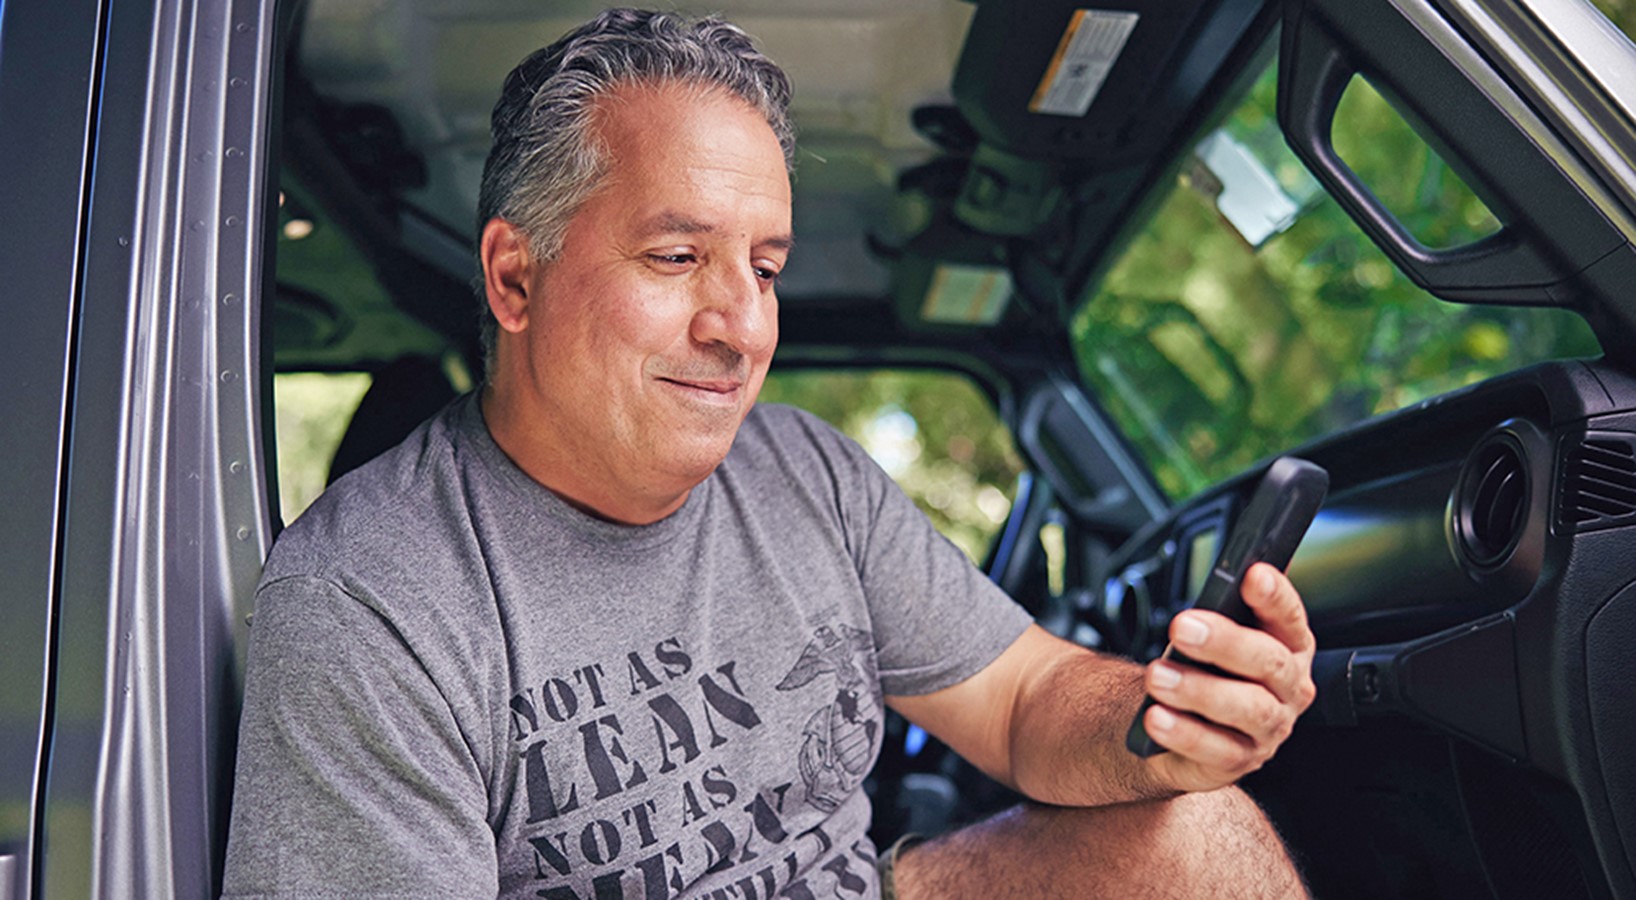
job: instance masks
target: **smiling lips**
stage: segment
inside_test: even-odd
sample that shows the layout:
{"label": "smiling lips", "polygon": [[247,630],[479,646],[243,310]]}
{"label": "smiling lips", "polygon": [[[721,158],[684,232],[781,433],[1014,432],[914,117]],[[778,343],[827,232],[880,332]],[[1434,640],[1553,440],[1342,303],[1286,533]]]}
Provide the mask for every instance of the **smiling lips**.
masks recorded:
{"label": "smiling lips", "polygon": [[682,389],[698,400],[717,403],[728,402],[736,402],[738,393],[744,384],[743,380],[736,378],[705,378],[701,379],[658,376],[657,380]]}
{"label": "smiling lips", "polygon": [[665,378],[660,379],[683,386],[716,393],[729,393],[741,387],[741,382],[736,380],[696,380]]}
{"label": "smiling lips", "polygon": [[668,365],[657,359],[647,372],[648,376],[681,390],[684,395],[698,402],[714,405],[737,406],[741,396],[740,392],[748,382],[751,374],[747,359],[741,354],[719,343],[708,348],[709,356]]}

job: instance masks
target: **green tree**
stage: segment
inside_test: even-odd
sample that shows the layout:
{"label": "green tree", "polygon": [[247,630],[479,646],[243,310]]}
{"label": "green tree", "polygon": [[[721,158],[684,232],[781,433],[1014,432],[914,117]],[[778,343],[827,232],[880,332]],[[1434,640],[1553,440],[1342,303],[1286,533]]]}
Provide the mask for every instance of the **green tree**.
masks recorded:
{"label": "green tree", "polygon": [[760,397],[763,402],[785,403],[807,409],[848,434],[867,448],[941,531],[976,561],[981,561],[1009,511],[1022,464],[1010,436],[988,399],[966,377],[946,372],[893,370],[780,370],[770,375]]}
{"label": "green tree", "polygon": [[[1254,249],[1227,223],[1214,205],[1219,183],[1198,163],[1185,168],[1147,226],[1093,290],[1070,324],[1083,373],[1173,496],[1186,496],[1269,455],[1337,428],[1541,359],[1593,355],[1599,348],[1584,321],[1566,311],[1469,306],[1440,302],[1413,285],[1325,194],[1311,193],[1315,203],[1286,231]],[[1444,247],[1465,244],[1499,227],[1480,200],[1368,83],[1358,80],[1347,90],[1334,127],[1336,151],[1423,244]],[[1297,196],[1306,172],[1284,145],[1273,116],[1277,74],[1269,68],[1224,126],[1235,139],[1258,152],[1276,178]]]}

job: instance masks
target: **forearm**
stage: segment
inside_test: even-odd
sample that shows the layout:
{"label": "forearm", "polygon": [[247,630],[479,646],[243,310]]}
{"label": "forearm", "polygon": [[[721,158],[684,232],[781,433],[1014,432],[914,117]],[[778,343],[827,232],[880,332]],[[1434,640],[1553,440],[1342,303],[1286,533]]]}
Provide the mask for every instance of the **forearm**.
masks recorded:
{"label": "forearm", "polygon": [[[887,697],[893,708],[941,739],[980,769],[1040,802],[1068,806],[1096,806],[1172,796],[1185,791],[1211,791],[1233,783],[1269,760],[1316,694],[1310,676],[1314,643],[1300,598],[1288,579],[1271,566],[1258,565],[1246,581],[1244,596],[1262,625],[1251,629],[1208,611],[1186,611],[1173,620],[1169,637],[1193,659],[1216,666],[1230,675],[1219,675],[1184,666],[1155,663],[1146,670],[1127,660],[1096,654],[1033,626],[980,672],[962,682],[926,695]],[[1147,711],[1144,725],[1166,752],[1144,759],[1126,751],[1123,740],[1146,692],[1160,703]]]}
{"label": "forearm", "polygon": [[1144,694],[1143,669],[1129,660],[1084,651],[1060,654],[1033,676],[1018,695],[1010,724],[1010,779],[1018,790],[1036,801],[1067,806],[1095,806],[1172,796],[1180,792],[1163,782],[1148,763],[1125,749],[1125,735]]}

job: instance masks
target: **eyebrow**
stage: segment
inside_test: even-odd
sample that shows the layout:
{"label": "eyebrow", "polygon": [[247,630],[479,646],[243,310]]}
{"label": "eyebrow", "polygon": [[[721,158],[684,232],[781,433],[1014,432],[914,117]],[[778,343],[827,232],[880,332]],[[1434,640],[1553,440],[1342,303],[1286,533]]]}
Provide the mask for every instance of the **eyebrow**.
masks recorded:
{"label": "eyebrow", "polygon": [[[713,235],[721,233],[722,229],[718,226],[691,218],[681,213],[665,211],[647,220],[639,229],[639,234],[644,238],[665,234],[679,234],[694,235],[698,234]],[[757,247],[768,247],[788,252],[793,249],[795,242],[793,236],[787,233],[755,242]]]}

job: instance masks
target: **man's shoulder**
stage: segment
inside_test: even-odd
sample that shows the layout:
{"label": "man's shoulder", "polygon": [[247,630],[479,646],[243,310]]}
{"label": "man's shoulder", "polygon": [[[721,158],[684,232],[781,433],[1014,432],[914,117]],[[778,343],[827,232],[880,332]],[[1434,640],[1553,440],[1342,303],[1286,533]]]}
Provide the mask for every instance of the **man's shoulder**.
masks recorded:
{"label": "man's shoulder", "polygon": [[847,492],[863,489],[885,477],[864,448],[834,426],[808,411],[784,405],[763,403],[756,406],[745,420],[725,467],[741,477],[779,479],[783,485],[799,483],[828,493],[838,489]]}
{"label": "man's shoulder", "polygon": [[442,516],[438,507],[450,496],[451,481],[459,479],[456,442],[458,403],[421,424],[403,441],[338,479],[280,534],[269,557],[264,580],[296,573],[331,578],[349,569],[364,569],[387,560],[399,560],[408,547],[425,543],[427,533],[438,528]]}

